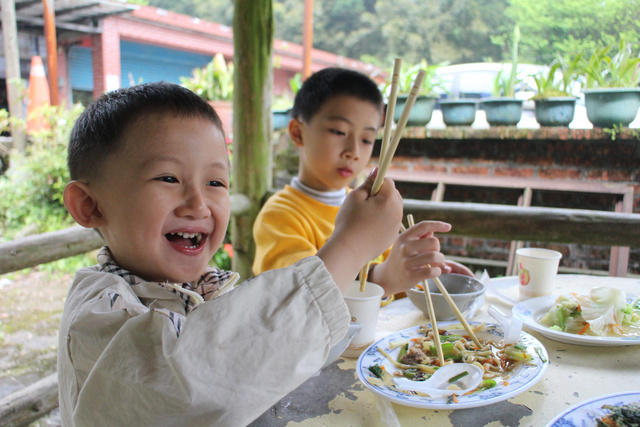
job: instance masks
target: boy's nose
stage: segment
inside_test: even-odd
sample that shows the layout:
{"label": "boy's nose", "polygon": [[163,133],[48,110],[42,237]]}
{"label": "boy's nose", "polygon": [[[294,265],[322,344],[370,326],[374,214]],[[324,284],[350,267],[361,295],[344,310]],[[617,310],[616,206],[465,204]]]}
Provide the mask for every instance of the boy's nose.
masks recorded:
{"label": "boy's nose", "polygon": [[351,137],[353,138],[348,138],[343,154],[346,158],[355,160],[359,159],[359,147],[355,138]]}
{"label": "boy's nose", "polygon": [[186,191],[184,203],[177,209],[177,216],[192,217],[196,219],[205,218],[209,216],[209,210],[205,199],[201,191],[197,189],[190,189]]}

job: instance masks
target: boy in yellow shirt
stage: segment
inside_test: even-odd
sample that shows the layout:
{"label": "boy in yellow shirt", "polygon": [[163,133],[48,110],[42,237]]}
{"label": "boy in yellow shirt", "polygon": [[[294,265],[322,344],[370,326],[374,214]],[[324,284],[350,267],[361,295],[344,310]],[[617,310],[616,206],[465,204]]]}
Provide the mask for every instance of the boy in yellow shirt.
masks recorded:
{"label": "boy in yellow shirt", "polygon": [[[288,266],[305,257],[316,253],[333,234],[335,217],[349,190],[348,185],[367,167],[383,116],[383,100],[377,85],[368,77],[356,71],[338,68],[327,68],[317,72],[307,79],[296,96],[289,128],[290,138],[299,151],[299,172],[286,187],[268,199],[255,222],[253,232],[256,243],[256,254],[253,266],[254,274]],[[440,251],[439,240],[432,234],[451,230],[449,224],[437,221],[423,221],[399,235],[393,246],[382,255],[383,263],[371,266],[367,280],[384,286],[393,282],[407,288],[426,279],[450,272],[473,275],[469,269],[457,263],[445,260]]]}

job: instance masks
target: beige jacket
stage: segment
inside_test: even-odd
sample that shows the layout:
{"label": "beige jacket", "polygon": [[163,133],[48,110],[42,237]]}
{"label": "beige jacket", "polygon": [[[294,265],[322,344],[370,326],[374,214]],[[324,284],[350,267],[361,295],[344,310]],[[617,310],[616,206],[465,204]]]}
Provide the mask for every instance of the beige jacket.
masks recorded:
{"label": "beige jacket", "polygon": [[270,271],[245,282],[232,291],[200,305],[185,315],[184,303],[176,293],[162,286],[133,287],[117,275],[98,271],[96,266],[79,270],[68,294],[60,327],[58,365],[60,404],[63,426],[242,426],[248,424],[317,371],[323,364],[330,348],[345,335],[349,322],[348,310],[339,291],[319,257],[308,257],[289,268]]}

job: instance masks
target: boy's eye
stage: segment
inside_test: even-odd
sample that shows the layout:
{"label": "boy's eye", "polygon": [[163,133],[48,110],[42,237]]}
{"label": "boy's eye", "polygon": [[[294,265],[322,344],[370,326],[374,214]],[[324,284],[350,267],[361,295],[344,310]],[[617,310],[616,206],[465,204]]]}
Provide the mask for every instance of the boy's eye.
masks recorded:
{"label": "boy's eye", "polygon": [[363,139],[363,143],[367,144],[365,145],[369,145],[373,144],[373,141],[365,139]]}
{"label": "boy's eye", "polygon": [[345,133],[337,129],[331,129],[330,131],[335,134],[341,136],[345,135]]}
{"label": "boy's eye", "polygon": [[210,180],[207,184],[208,186],[217,187],[225,187],[226,189],[225,183],[221,181],[215,180],[211,181]]}
{"label": "boy's eye", "polygon": [[163,177],[158,177],[157,180],[168,183],[176,183],[178,182],[177,178],[176,178],[172,176],[161,176]]}

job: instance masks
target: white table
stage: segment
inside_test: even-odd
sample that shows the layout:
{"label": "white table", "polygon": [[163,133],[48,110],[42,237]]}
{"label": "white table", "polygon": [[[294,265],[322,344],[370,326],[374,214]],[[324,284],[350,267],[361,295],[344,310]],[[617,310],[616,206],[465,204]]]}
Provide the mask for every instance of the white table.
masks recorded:
{"label": "white table", "polygon": [[[550,364],[542,379],[528,390],[507,400],[483,407],[448,411],[420,409],[394,404],[384,404],[358,381],[354,371],[356,359],[340,359],[286,397],[268,413],[259,419],[257,425],[336,426],[392,426],[391,421],[383,422],[378,407],[392,406],[402,427],[419,426],[529,426],[542,427],[567,408],[590,398],[615,392],[640,390],[640,346],[608,347],[583,346],[553,341],[526,327],[525,331],[539,339],[549,352]],[[381,308],[377,332],[378,338],[428,321],[407,297]],[[558,293],[573,292],[588,293],[593,286],[614,286],[636,295],[640,295],[640,279],[599,276],[559,275],[556,282]],[[484,305],[471,320],[496,322],[486,314],[488,305],[493,304],[509,313],[510,307],[491,297],[486,297]],[[494,279],[495,284],[507,294],[517,298],[517,282],[515,277]]]}

